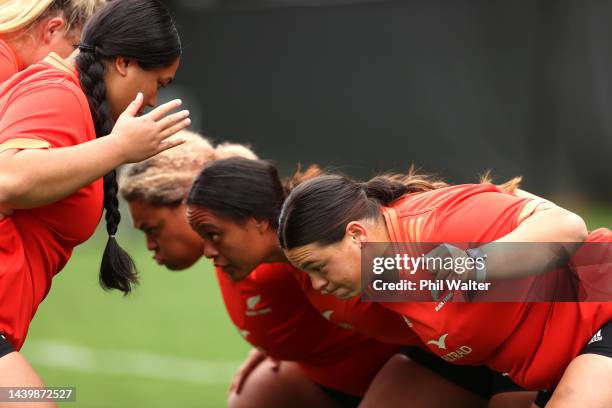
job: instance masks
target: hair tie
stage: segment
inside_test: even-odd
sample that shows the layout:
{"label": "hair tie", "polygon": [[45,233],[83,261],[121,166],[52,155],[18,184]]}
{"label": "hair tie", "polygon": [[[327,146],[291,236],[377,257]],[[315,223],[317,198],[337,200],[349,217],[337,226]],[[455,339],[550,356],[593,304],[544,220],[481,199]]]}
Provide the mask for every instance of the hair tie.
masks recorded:
{"label": "hair tie", "polygon": [[77,46],[79,50],[86,52],[95,53],[95,47],[90,45],[79,43]]}

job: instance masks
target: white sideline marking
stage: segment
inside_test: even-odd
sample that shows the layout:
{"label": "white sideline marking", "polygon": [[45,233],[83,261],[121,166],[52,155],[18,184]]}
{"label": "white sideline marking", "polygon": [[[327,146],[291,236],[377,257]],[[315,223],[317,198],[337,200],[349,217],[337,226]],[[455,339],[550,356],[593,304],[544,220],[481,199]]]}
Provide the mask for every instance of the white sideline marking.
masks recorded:
{"label": "white sideline marking", "polygon": [[220,362],[192,359],[158,354],[136,350],[113,350],[95,349],[61,340],[54,340],[36,341],[27,341],[23,355],[34,365],[65,369],[94,374],[125,375],[209,385],[229,384],[232,377],[241,362]]}

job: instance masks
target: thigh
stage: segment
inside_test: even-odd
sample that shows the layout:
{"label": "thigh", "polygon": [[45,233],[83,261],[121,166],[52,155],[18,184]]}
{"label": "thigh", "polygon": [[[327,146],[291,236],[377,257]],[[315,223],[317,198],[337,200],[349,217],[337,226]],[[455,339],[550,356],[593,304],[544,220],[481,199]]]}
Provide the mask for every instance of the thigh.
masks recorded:
{"label": "thigh", "polygon": [[250,374],[246,381],[240,394],[230,393],[228,400],[228,408],[280,408],[284,407],[301,408],[310,408],[314,406],[324,408],[338,408],[337,404],[316,384],[307,377],[295,362],[281,362],[278,370],[274,370],[270,360],[266,360],[257,366]]}
{"label": "thigh", "polygon": [[[44,387],[45,385],[40,377],[24,357],[18,352],[14,351],[0,357],[0,387]],[[20,408],[51,408],[58,407],[53,402],[41,402],[37,403],[31,402],[24,402],[14,403],[0,402],[0,408],[6,408],[18,406]]]}
{"label": "thigh", "polygon": [[406,407],[409,400],[411,407],[418,408],[441,407],[474,408],[486,406],[486,401],[477,395],[443,378],[427,368],[411,360],[406,355],[398,354],[391,358],[374,379],[364,398],[360,407],[369,408],[386,407],[384,408]]}
{"label": "thigh", "polygon": [[612,358],[603,355],[595,354],[582,354],[575,358],[567,368],[560,382],[554,391],[550,400],[546,406],[548,408],[573,408],[577,407],[594,408],[607,408],[612,407],[612,373]]}
{"label": "thigh", "polygon": [[489,402],[488,408],[532,408],[537,393],[534,391],[517,391],[515,392],[504,392],[496,394],[492,396]]}

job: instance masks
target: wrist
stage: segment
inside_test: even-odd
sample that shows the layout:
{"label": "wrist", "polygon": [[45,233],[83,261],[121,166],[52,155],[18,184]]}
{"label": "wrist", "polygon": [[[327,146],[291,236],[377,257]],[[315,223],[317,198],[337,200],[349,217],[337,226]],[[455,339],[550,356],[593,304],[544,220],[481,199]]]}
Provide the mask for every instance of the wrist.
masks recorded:
{"label": "wrist", "polygon": [[119,166],[130,162],[130,158],[128,154],[126,149],[123,144],[120,136],[113,132],[108,135],[98,139],[105,147],[109,155],[109,158],[113,164],[113,169]]}
{"label": "wrist", "polygon": [[468,249],[467,248],[466,253],[469,258],[473,260],[474,265],[473,270],[473,276],[475,281],[479,283],[485,282],[487,274],[487,265],[486,263],[487,255],[481,247]]}

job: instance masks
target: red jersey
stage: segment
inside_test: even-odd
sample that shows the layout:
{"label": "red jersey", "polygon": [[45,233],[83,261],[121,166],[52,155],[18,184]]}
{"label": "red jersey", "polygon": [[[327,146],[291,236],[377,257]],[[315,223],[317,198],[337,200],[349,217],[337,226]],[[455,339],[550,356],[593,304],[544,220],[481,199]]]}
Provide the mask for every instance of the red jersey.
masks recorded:
{"label": "red jersey", "polygon": [[242,336],[254,346],[262,350],[275,359],[298,362],[308,377],[318,384],[354,395],[363,395],[375,375],[391,356],[399,350],[397,346],[384,344],[352,331],[341,328],[327,321],[308,301],[292,274],[290,265],[285,263],[261,264],[244,279],[238,282],[233,281],[218,268],[217,275],[225,305],[232,321]]}
{"label": "red jersey", "polygon": [[[435,302],[386,302],[385,306],[407,317],[412,321],[414,330],[431,351],[449,362],[460,364],[485,364],[498,372],[507,373],[514,382],[528,389],[549,389],[558,383],[565,369],[598,329],[612,319],[612,303],[554,303],[550,302],[456,303]],[[453,186],[423,193],[406,195],[382,210],[392,242],[491,242],[513,231],[518,225],[518,215],[529,199],[520,198],[503,192],[491,184]]]}
{"label": "red jersey", "polygon": [[294,267],[290,266],[292,272],[298,281],[311,304],[328,320],[342,327],[362,333],[387,343],[403,345],[417,345],[426,349],[411,328],[413,323],[406,317],[393,312],[375,302],[363,302],[360,297],[343,300],[339,299],[332,295],[325,295],[313,288],[309,276],[304,272]]}
{"label": "red jersey", "polygon": [[[17,210],[10,216],[0,221],[0,332],[4,333],[17,350],[23,345],[29,325],[40,303],[48,293],[52,279],[66,264],[74,247],[88,239],[93,233],[102,215],[103,187],[101,179],[58,202],[41,207],[25,210]],[[87,100],[80,87],[76,72],[55,55],[51,54],[41,63],[28,67],[0,85],[0,152],[14,148],[56,148],[79,144],[95,138],[95,131]]]}
{"label": "red jersey", "polygon": [[21,70],[21,68],[17,58],[10,46],[4,41],[0,39],[0,83],[6,81],[16,73]]}

